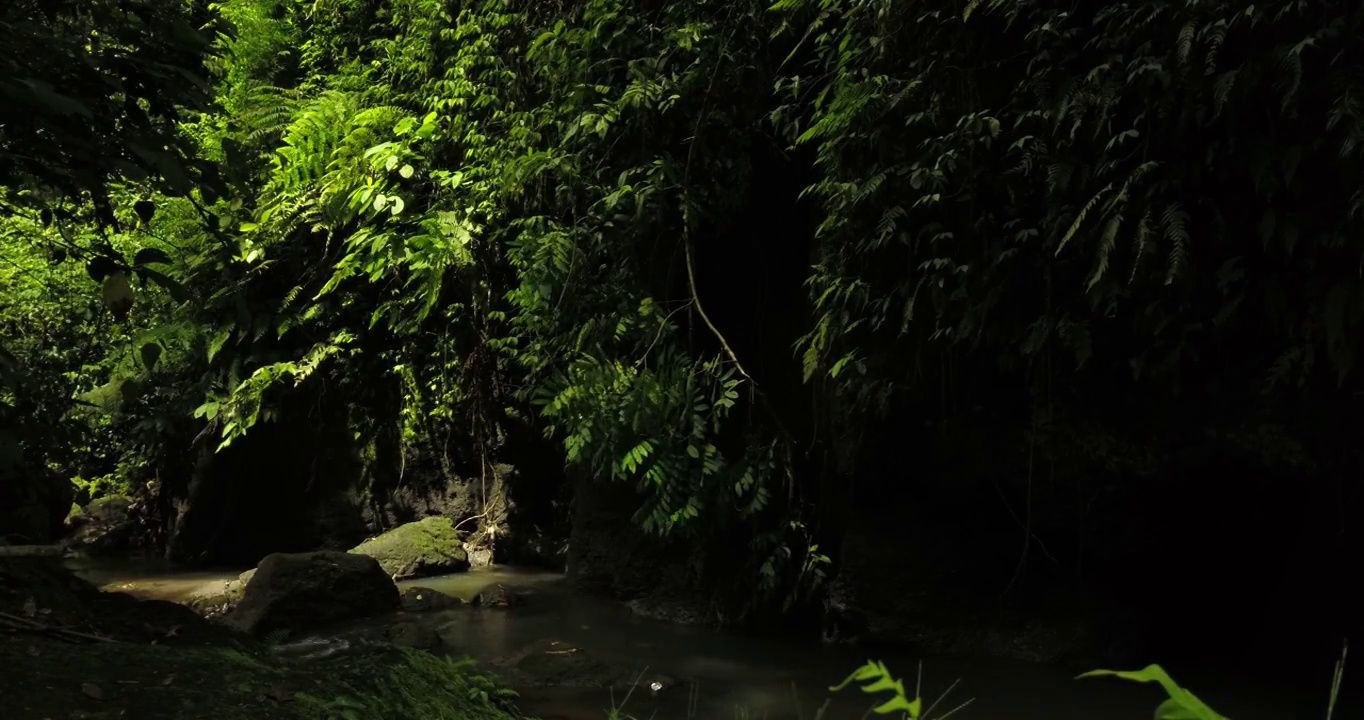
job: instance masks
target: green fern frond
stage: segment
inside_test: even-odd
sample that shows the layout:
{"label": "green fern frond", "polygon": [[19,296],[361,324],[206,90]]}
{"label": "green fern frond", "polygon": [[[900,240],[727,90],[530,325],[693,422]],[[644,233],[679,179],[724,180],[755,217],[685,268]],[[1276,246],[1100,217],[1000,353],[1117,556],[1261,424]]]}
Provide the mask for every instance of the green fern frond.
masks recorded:
{"label": "green fern frond", "polygon": [[1058,256],[1082,226],[1089,213],[1095,208],[1105,195],[1113,190],[1114,184],[1110,183],[1101,189],[1084,205],[1071,223],[1058,244],[1054,254]]}
{"label": "green fern frond", "polygon": [[1165,285],[1172,285],[1182,274],[1187,265],[1187,248],[1190,238],[1187,228],[1189,217],[1182,209],[1178,203],[1171,203],[1162,214],[1161,223],[1165,238],[1171,245],[1169,253]]}

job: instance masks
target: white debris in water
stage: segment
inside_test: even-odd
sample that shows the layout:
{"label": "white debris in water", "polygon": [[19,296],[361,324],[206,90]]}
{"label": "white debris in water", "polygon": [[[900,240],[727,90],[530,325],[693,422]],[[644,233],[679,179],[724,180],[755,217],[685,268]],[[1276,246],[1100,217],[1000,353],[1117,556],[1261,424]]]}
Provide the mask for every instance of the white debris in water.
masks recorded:
{"label": "white debris in water", "polygon": [[650,684],[650,688],[652,692],[656,693],[663,689],[663,684],[658,681],[654,681]]}

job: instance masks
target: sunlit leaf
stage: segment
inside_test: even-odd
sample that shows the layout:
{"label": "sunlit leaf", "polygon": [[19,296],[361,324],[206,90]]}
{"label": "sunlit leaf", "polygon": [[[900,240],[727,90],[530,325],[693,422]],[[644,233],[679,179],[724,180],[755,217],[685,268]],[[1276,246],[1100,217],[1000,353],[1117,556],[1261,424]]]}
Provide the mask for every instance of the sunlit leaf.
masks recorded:
{"label": "sunlit leaf", "polygon": [[1095,670],[1081,674],[1078,678],[1088,678],[1110,676],[1143,683],[1150,682],[1158,683],[1170,697],[1157,708],[1156,720],[1228,720],[1223,716],[1218,714],[1187,690],[1178,685],[1159,665],[1150,665],[1141,670],[1127,671]]}

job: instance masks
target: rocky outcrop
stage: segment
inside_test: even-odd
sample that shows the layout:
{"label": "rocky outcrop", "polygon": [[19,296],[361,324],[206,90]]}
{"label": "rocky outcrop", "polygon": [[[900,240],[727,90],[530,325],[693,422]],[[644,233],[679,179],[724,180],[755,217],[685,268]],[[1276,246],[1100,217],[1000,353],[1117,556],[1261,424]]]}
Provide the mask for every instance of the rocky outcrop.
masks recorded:
{"label": "rocky outcrop", "polygon": [[541,568],[557,572],[563,572],[567,565],[568,542],[566,537],[548,532],[536,526],[520,527],[513,526],[505,536],[501,537],[495,546],[492,560],[498,564]]}
{"label": "rocky outcrop", "polygon": [[273,554],[266,557],[246,584],[240,602],[225,618],[228,625],[251,634],[260,635],[278,630],[301,630],[396,610],[399,606],[399,594],[390,577],[375,559],[364,555],[331,551],[310,553]]}
{"label": "rocky outcrop", "polygon": [[44,544],[61,536],[64,520],[70,512],[74,498],[74,487],[68,478],[40,467],[36,464],[25,463],[13,437],[0,430],[0,539],[16,544]]}
{"label": "rocky outcrop", "polygon": [[162,515],[166,520],[167,557],[183,563],[250,567],[275,552],[306,552],[321,549],[347,550],[367,535],[356,490],[364,463],[351,426],[353,411],[343,394],[328,392],[319,384],[309,381],[282,396],[279,416],[268,431],[250,433],[218,452],[215,442],[199,441],[193,463],[181,477],[166,481]]}
{"label": "rocky outcrop", "polygon": [[79,511],[72,514],[67,521],[68,535],[64,543],[69,548],[95,554],[115,553],[127,549],[139,531],[139,523],[134,514],[134,501],[121,496],[107,496],[92,501]]}
{"label": "rocky outcrop", "polygon": [[471,565],[458,533],[448,517],[430,517],[419,521],[406,524],[362,543],[349,552],[374,558],[394,580],[466,571]]}
{"label": "rocky outcrop", "polygon": [[978,578],[1000,577],[1000,573],[979,566],[980,560],[955,548],[965,547],[970,539],[954,533],[970,533],[969,529],[947,527],[928,519],[911,522],[869,511],[860,514],[845,535],[839,558],[839,570],[825,597],[824,638],[827,643],[864,641],[911,648],[928,655],[989,657],[1045,662],[1101,657],[1098,636],[1089,615],[1081,608],[1053,609],[1044,603],[1028,608],[1025,594],[1000,604],[998,588],[991,592]]}
{"label": "rocky outcrop", "polygon": [[632,517],[641,502],[631,487],[579,477],[574,484],[574,509],[567,553],[567,576],[572,586],[582,591],[628,601],[640,598],[690,599],[697,594],[694,566],[694,549],[675,542],[670,543],[645,533]]}
{"label": "rocky outcrop", "polygon": [[370,489],[373,494],[365,511],[364,520],[369,527],[380,529],[393,527],[431,516],[441,516],[460,519],[471,517],[481,513],[480,489],[476,478],[471,479],[449,474],[437,468],[424,468],[425,472],[409,470],[416,478],[408,479],[400,486],[389,489],[378,487]]}
{"label": "rocky outcrop", "polygon": [[466,477],[457,476],[448,468],[433,466],[429,457],[424,460],[425,467],[412,468],[423,463],[422,454],[418,452],[406,468],[408,475],[401,486],[392,489],[372,488],[374,504],[367,517],[375,527],[390,527],[429,516],[444,516],[469,529],[463,546],[472,569],[498,564],[563,571],[566,565],[567,527],[553,498],[546,495],[547,489],[558,488],[559,476],[542,467],[533,479],[508,463],[495,463]]}
{"label": "rocky outcrop", "polygon": [[[170,559],[190,565],[251,566],[269,553],[352,549],[371,536],[431,517],[444,517],[461,524],[471,542],[464,555],[473,565],[521,561],[503,556],[499,543],[511,538],[519,544],[519,528],[538,524],[547,527],[557,518],[557,511],[543,512],[552,492],[560,488],[557,458],[534,447],[504,451],[510,456],[543,454],[533,482],[519,483],[517,467],[499,462],[455,462],[473,457],[457,442],[411,446],[402,440],[400,415],[403,391],[400,383],[379,379],[364,389],[363,401],[310,379],[282,394],[270,432],[252,432],[218,452],[215,443],[201,442],[181,472],[169,473],[158,510]],[[512,486],[531,495],[529,503],[540,514],[513,518]],[[431,572],[458,571],[457,566]],[[368,428],[357,437],[356,426]]]}

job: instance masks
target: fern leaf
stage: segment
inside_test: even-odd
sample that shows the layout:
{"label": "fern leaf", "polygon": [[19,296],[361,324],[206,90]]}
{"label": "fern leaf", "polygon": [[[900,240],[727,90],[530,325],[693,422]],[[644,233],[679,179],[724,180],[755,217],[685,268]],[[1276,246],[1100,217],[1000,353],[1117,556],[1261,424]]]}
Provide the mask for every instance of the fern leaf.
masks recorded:
{"label": "fern leaf", "polygon": [[1102,200],[1103,196],[1113,190],[1113,184],[1109,183],[1091,198],[1081,209],[1062,238],[1054,254],[1058,256],[1082,226],[1090,211]]}
{"label": "fern leaf", "polygon": [[1117,212],[1109,218],[1101,237],[1096,260],[1095,268],[1086,285],[1086,292],[1091,291],[1103,278],[1109,267],[1109,258],[1116,245],[1116,238],[1122,222],[1122,212]]}
{"label": "fern leaf", "polygon": [[1181,209],[1178,203],[1173,203],[1164,210],[1162,217],[1162,223],[1165,239],[1171,243],[1166,279],[1165,284],[1170,285],[1182,274],[1187,265],[1187,246],[1190,239],[1187,228],[1189,215]]}

